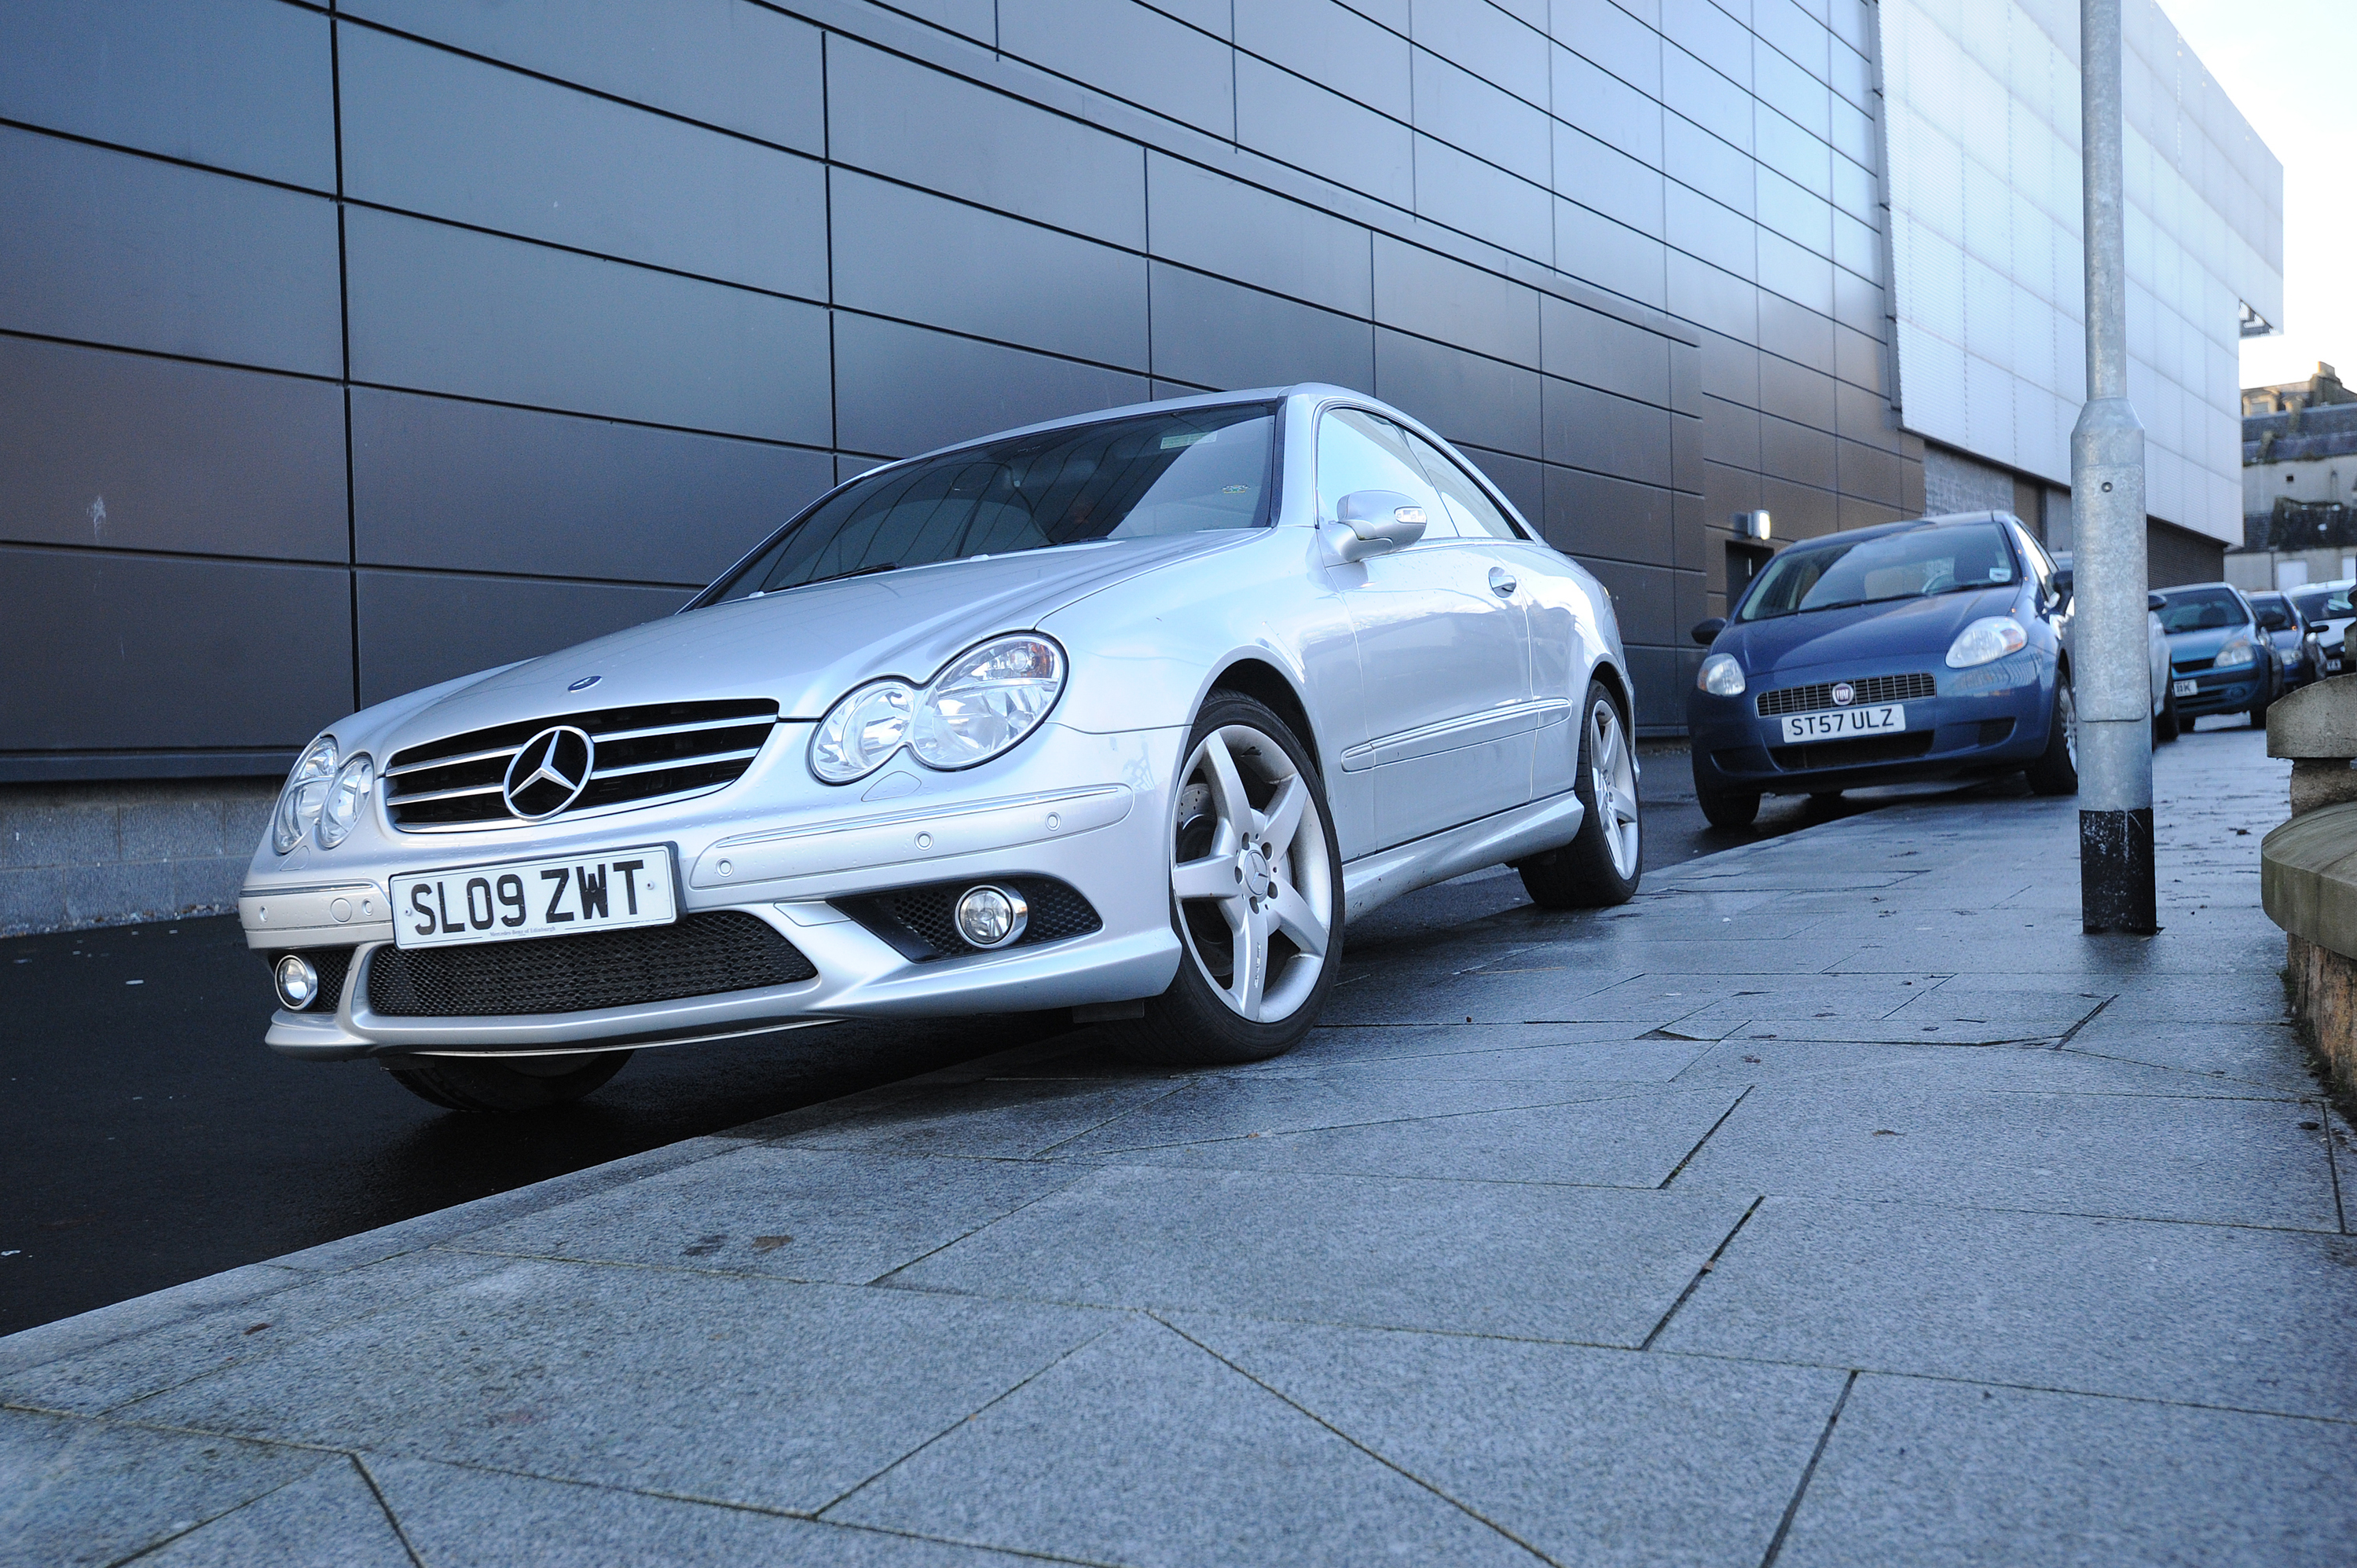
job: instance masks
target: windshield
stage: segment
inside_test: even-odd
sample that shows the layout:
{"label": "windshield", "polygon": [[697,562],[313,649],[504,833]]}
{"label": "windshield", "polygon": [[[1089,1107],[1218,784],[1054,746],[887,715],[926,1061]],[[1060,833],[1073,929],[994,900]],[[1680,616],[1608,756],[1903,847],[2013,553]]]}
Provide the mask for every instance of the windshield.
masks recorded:
{"label": "windshield", "polygon": [[2250,602],[2258,625],[2264,631],[2276,632],[2292,629],[2290,611],[2286,599],[2279,594],[2250,596]]}
{"label": "windshield", "polygon": [[2016,564],[1999,526],[1992,522],[1915,529],[1858,540],[1836,539],[1786,550],[1769,563],[1742,603],[1737,618],[1747,621],[1869,603],[1888,602],[2015,582]]}
{"label": "windshield", "polygon": [[2165,607],[2158,612],[2163,629],[2171,634],[2245,625],[2250,619],[2240,598],[2231,589],[2221,587],[2169,590],[2164,596]]}
{"label": "windshield", "polygon": [[2351,590],[2319,588],[2289,595],[2303,621],[2326,620],[2352,616]]}
{"label": "windshield", "polygon": [[1266,523],[1275,405],[1257,403],[1183,410],[1048,431],[966,448],[852,482],[783,530],[742,567],[705,596],[705,604],[741,598],[834,578],[1107,539],[1250,528]]}

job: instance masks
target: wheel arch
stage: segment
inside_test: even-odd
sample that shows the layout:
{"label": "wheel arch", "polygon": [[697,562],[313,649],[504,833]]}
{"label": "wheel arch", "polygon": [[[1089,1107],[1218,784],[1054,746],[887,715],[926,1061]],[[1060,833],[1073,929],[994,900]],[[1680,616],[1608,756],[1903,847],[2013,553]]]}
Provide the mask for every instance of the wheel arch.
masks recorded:
{"label": "wheel arch", "polygon": [[1620,709],[1623,726],[1628,731],[1631,746],[1635,741],[1636,716],[1633,688],[1625,672],[1608,657],[1599,657],[1590,668],[1590,678],[1605,685]]}
{"label": "wheel arch", "polygon": [[1285,721],[1317,762],[1321,775],[1327,771],[1325,755],[1306,703],[1291,680],[1276,666],[1259,658],[1242,656],[1217,673],[1205,690],[1204,700],[1223,690],[1260,702]]}

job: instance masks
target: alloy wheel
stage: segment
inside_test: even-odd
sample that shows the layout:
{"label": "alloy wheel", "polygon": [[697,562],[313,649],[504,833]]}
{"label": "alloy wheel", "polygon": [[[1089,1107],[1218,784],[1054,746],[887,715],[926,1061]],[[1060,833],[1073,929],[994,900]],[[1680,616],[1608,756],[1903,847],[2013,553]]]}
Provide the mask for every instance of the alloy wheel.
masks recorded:
{"label": "alloy wheel", "polygon": [[1296,1013],[1314,993],[1326,961],[1335,914],[1335,875],[1313,786],[1277,742],[1247,724],[1214,729],[1199,742],[1181,770],[1170,883],[1190,960],[1232,1011],[1252,1023],[1275,1023]]}
{"label": "alloy wheel", "polygon": [[2062,728],[2066,754],[2072,774],[2076,774],[2080,766],[2078,725],[2074,698],[2071,685],[2065,682],[2059,684],[2057,693],[2057,718]]}
{"label": "alloy wheel", "polygon": [[1616,874],[1625,879],[1635,875],[1641,854],[1638,786],[1633,757],[1616,709],[1609,700],[1599,697],[1593,704],[1589,717],[1590,793]]}

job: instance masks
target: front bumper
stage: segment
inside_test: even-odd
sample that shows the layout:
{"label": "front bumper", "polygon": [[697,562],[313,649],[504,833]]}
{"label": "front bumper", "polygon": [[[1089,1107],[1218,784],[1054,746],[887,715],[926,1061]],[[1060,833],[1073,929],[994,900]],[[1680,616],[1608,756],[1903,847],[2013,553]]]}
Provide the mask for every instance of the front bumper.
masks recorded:
{"label": "front bumper", "polygon": [[[250,947],[266,951],[348,947],[353,955],[334,1008],[274,1014],[266,1042],[282,1054],[316,1059],[556,1052],[697,1041],[847,1018],[940,1016],[1043,1009],[1131,1000],[1165,990],[1180,956],[1168,912],[1168,786],[1183,735],[1176,730],[1090,736],[1053,726],[1006,766],[919,779],[919,790],[863,806],[859,786],[816,792],[790,778],[765,806],[757,779],[697,800],[579,822],[459,834],[400,834],[381,822],[365,854],[313,854],[307,865],[264,872],[265,848],[239,903]],[[681,916],[731,909],[760,919],[802,952],[818,974],[795,983],[576,1012],[505,1016],[388,1016],[371,1004],[371,966],[394,938],[386,891],[393,875],[667,841],[678,856]],[[916,960],[837,907],[836,901],[921,884],[1049,877],[1078,890],[1102,923],[1087,935],[993,951]],[[366,879],[304,876],[329,862],[366,869]],[[783,751],[799,770],[802,747],[787,736],[763,759]]]}
{"label": "front bumper", "polygon": [[2258,701],[2266,687],[2267,676],[2266,665],[2255,663],[2227,671],[2201,671],[2182,672],[2171,668],[2172,691],[2178,683],[2190,679],[2197,688],[2191,694],[2176,692],[2175,698],[2180,721],[2218,714],[2247,711]]}
{"label": "front bumper", "polygon": [[[1772,676],[1754,678],[1750,689],[1737,697],[1717,697],[1695,688],[1688,694],[1695,772],[1699,782],[1728,792],[1801,793],[2017,769],[2036,759],[2046,749],[2054,698],[2050,662],[2025,650],[1975,670],[1955,671],[1935,660],[1877,660],[1869,667],[1826,667],[1780,671]],[[1931,675],[1936,694],[1905,702],[1908,728],[1895,735],[1813,744],[1789,744],[1784,737],[1782,715],[1762,716],[1757,707],[1763,693],[1818,682],[1911,673]]]}

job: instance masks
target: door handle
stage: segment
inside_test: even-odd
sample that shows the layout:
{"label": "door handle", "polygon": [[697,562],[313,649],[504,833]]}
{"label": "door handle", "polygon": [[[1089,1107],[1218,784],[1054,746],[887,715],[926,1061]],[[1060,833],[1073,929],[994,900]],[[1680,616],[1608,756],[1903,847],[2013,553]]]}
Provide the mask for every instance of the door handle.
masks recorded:
{"label": "door handle", "polygon": [[1501,598],[1512,596],[1518,585],[1517,579],[1504,569],[1493,566],[1489,573],[1489,583],[1492,592]]}

